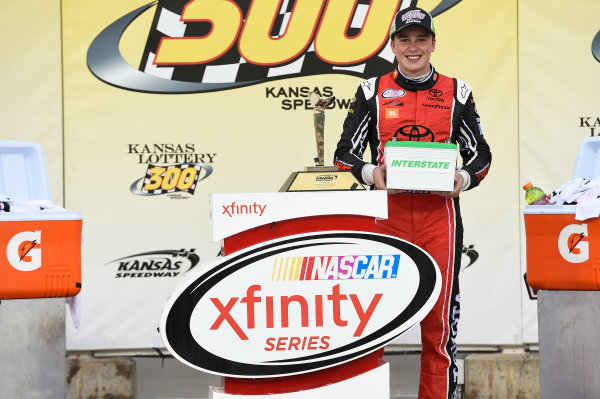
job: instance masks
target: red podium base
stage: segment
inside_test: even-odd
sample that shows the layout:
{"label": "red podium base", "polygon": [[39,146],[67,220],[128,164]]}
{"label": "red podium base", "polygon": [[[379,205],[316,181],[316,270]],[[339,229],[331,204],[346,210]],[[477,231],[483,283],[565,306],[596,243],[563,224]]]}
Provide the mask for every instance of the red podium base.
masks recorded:
{"label": "red podium base", "polygon": [[[268,378],[244,378],[224,377],[224,392],[228,394],[245,395],[253,395],[287,393],[312,389],[346,380],[377,368],[383,364],[383,348],[349,362],[322,370],[292,376]],[[228,255],[255,244],[291,235],[297,234],[335,230],[375,232],[375,218],[371,217],[355,215],[326,215],[300,218],[280,221],[250,229],[224,239],[224,255]]]}
{"label": "red podium base", "polygon": [[256,227],[231,236],[224,239],[224,255],[228,255],[252,245],[274,239],[296,234],[336,230],[360,231],[371,232],[375,232],[375,219],[371,217],[355,215],[328,215],[324,216],[314,216],[280,221]]}

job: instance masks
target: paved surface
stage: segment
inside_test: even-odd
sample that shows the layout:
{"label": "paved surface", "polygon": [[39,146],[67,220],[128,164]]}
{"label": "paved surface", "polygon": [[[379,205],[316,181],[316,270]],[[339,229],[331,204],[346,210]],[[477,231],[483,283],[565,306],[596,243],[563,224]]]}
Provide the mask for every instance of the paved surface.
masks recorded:
{"label": "paved surface", "polygon": [[[172,358],[161,359],[157,358],[136,358],[137,388],[137,399],[207,399],[209,386],[222,386],[220,377],[200,372],[187,366]],[[419,367],[419,354],[394,354],[384,356],[384,360],[390,363],[390,392],[392,398],[417,399]]]}

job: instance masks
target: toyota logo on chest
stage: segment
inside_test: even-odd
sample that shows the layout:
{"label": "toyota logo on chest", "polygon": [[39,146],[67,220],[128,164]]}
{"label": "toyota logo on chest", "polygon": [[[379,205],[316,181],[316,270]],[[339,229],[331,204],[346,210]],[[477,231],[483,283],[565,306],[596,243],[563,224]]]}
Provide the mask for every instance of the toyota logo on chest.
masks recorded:
{"label": "toyota logo on chest", "polygon": [[443,91],[442,91],[438,89],[431,89],[430,88],[429,93],[432,97],[441,97],[443,95]]}
{"label": "toyota logo on chest", "polygon": [[402,136],[406,137],[407,141],[427,141],[434,142],[435,137],[434,134],[428,127],[420,125],[406,125],[399,128],[395,133],[393,138],[397,138],[398,133]]}

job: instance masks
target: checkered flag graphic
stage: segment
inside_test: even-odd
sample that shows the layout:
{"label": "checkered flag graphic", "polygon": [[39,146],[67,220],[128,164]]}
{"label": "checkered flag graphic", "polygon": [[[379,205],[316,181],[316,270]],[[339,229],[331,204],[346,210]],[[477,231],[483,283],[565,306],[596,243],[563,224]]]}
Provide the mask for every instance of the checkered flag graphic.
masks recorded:
{"label": "checkered flag graphic", "polygon": [[[160,166],[149,164],[144,178],[142,188],[140,191],[145,194],[157,194],[155,195],[178,192],[187,192],[193,195],[195,190],[202,166],[201,164],[193,163],[184,164],[165,166],[165,171],[160,176],[162,183],[160,187],[155,189],[149,190],[145,188],[147,185],[156,184],[156,173],[152,170]],[[182,172],[191,167],[197,170],[193,177],[189,176],[186,178],[184,182],[179,181]],[[175,183],[173,188],[168,190],[163,189],[165,182],[164,180],[168,173],[171,179],[177,178],[178,182],[167,181],[166,183],[169,184]],[[192,178],[193,182],[189,188],[182,189],[180,188],[182,182],[185,187],[190,183],[188,179]],[[172,175],[169,171],[175,168],[180,169],[180,172]]]}
{"label": "checkered flag graphic", "polygon": [[[163,66],[154,65],[155,56],[161,39],[165,37],[203,37],[211,32],[211,23],[204,21],[188,23],[180,21],[183,8],[190,0],[158,0],[157,7],[139,69],[148,74],[170,80],[203,83],[228,83],[254,81],[261,82],[285,78],[326,74],[346,74],[366,78],[387,73],[393,68],[394,56],[386,42],[377,55],[355,65],[334,65],[321,60],[314,51],[314,41],[305,52],[295,59],[287,63],[273,67],[248,63],[240,56],[237,45],[232,46],[229,51],[217,59],[206,64]],[[283,0],[271,32],[271,37],[276,38],[284,33],[296,2],[301,0]],[[357,35],[362,29],[371,0],[359,0],[347,31],[349,37]],[[247,15],[252,0],[236,0],[243,16]]]}

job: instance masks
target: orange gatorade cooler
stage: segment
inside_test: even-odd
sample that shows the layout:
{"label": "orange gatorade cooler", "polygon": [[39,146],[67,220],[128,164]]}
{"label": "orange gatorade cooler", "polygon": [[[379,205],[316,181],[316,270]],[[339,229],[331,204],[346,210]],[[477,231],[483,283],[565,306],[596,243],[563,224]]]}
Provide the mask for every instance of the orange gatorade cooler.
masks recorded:
{"label": "orange gatorade cooler", "polygon": [[527,281],[530,286],[536,289],[569,290],[600,290],[600,218],[594,218],[583,221],[579,221],[574,218],[576,209],[575,205],[556,206],[546,205],[530,205],[525,207],[524,214],[526,237],[526,249]]}
{"label": "orange gatorade cooler", "polygon": [[81,246],[82,220],[80,212],[63,212],[13,213],[0,213],[0,299],[8,299],[75,296],[81,289]]}

